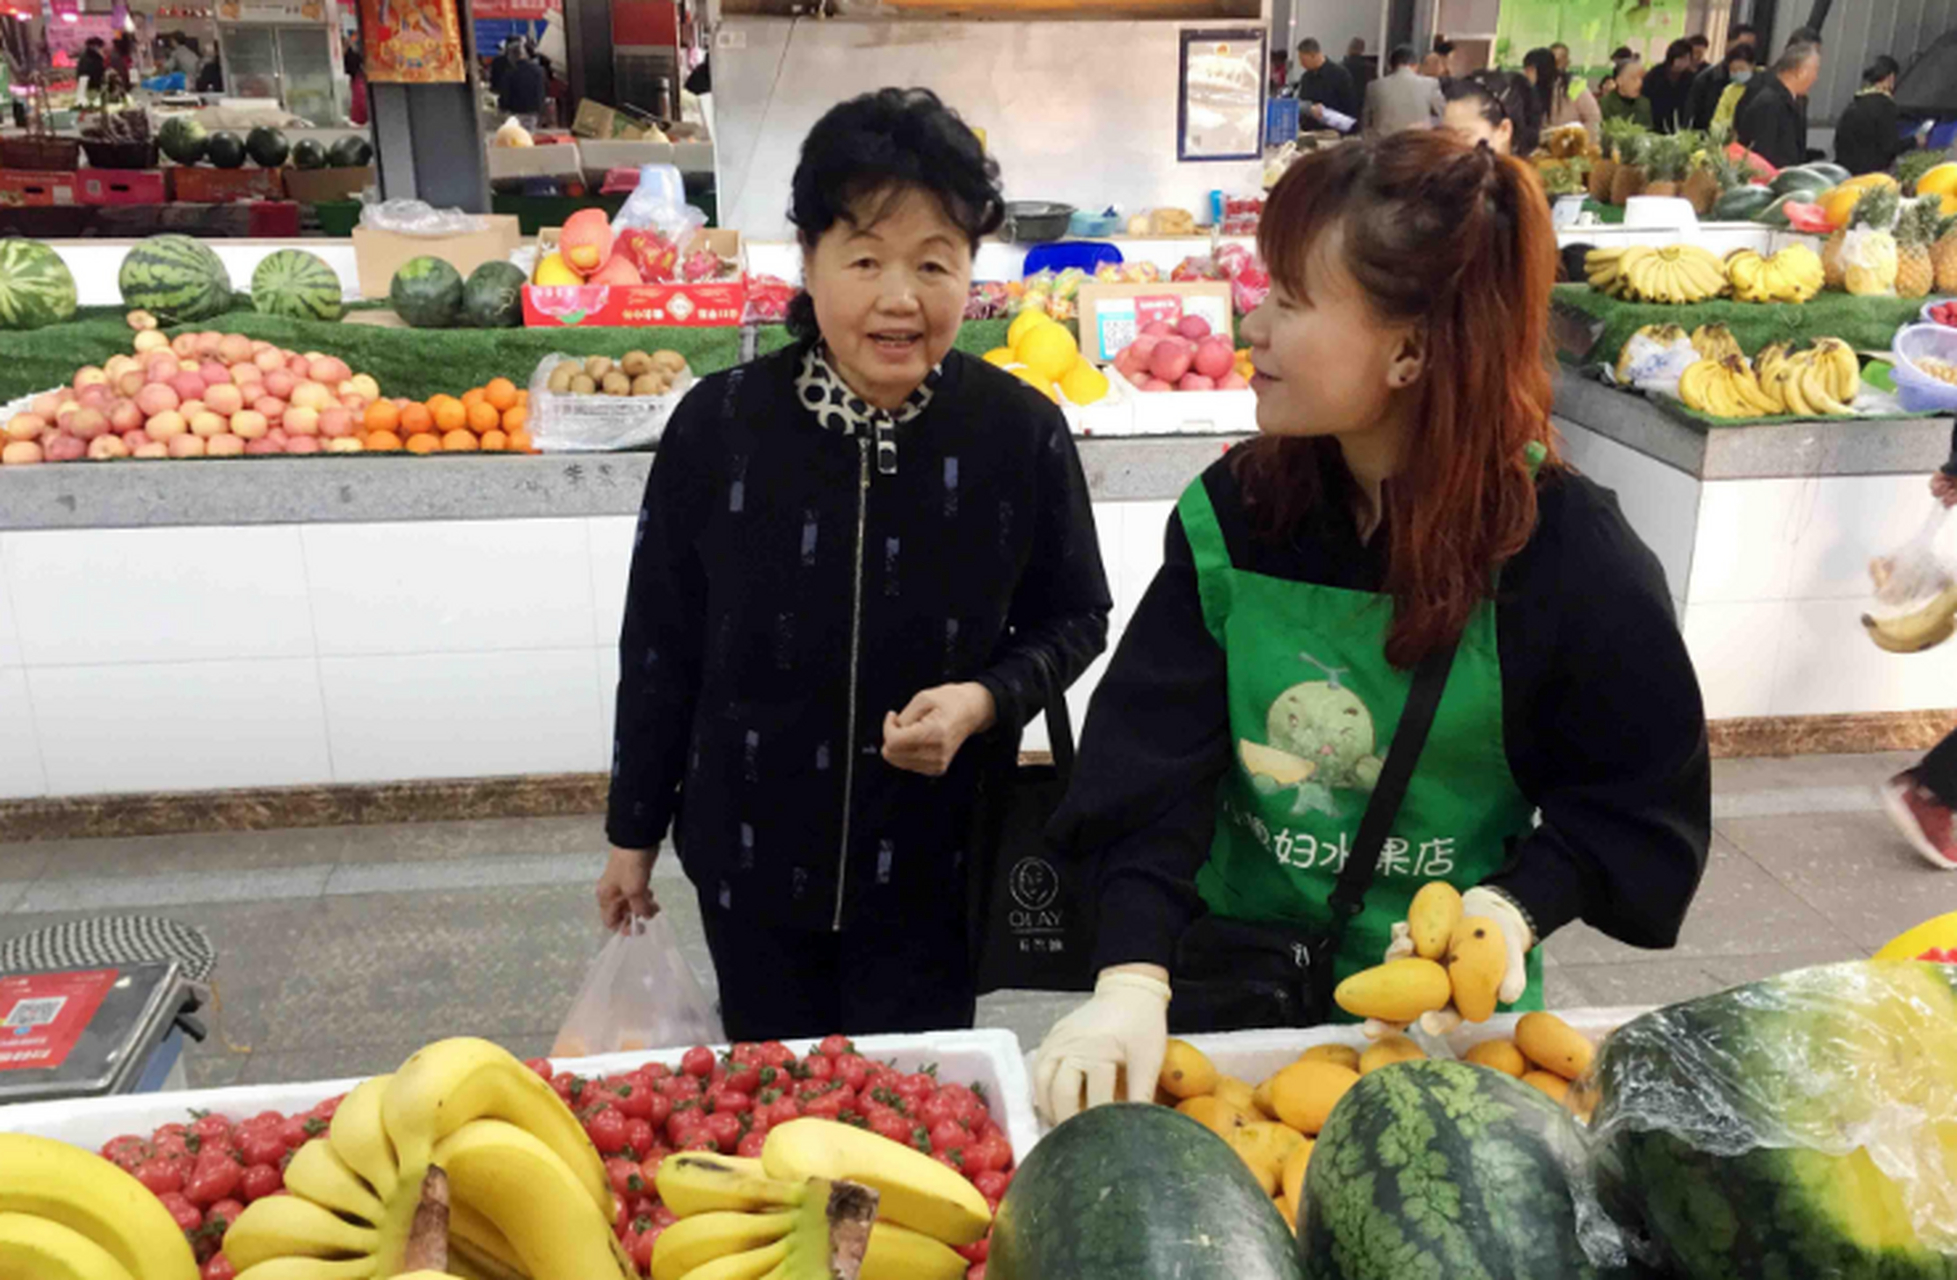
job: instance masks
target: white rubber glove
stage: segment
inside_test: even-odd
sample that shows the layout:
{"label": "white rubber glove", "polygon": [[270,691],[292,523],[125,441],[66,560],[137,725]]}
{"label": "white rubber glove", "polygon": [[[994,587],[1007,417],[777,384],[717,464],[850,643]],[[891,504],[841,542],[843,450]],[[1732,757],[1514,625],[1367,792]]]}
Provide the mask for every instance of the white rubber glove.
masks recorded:
{"label": "white rubber glove", "polygon": [[1092,998],[1054,1025],[1036,1055],[1034,1070],[1034,1100],[1049,1124],[1060,1124],[1081,1111],[1083,1094],[1088,1108],[1114,1102],[1117,1067],[1127,1067],[1127,1101],[1152,1102],[1166,1049],[1170,986],[1152,977],[1133,972],[1113,972],[1100,975]]}
{"label": "white rubber glove", "polygon": [[[1508,964],[1498,992],[1498,1001],[1507,1004],[1520,999],[1527,986],[1526,952],[1536,943],[1531,928],[1511,899],[1499,891],[1478,886],[1462,894],[1463,917],[1477,916],[1493,920],[1501,927],[1508,950]],[[1422,1030],[1430,1036],[1443,1037],[1457,1028],[1463,1020],[1452,1004],[1444,1008],[1424,1014],[1419,1021]],[[1403,922],[1393,925],[1392,938],[1384,957],[1386,961],[1407,958],[1414,954],[1409,925]],[[1403,1032],[1406,1025],[1368,1019],[1362,1029],[1369,1040]]]}

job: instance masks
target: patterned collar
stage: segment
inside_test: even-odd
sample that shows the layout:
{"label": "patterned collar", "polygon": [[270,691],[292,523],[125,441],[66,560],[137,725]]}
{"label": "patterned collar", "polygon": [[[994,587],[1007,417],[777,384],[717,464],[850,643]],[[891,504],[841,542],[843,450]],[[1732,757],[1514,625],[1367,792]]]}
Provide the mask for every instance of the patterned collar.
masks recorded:
{"label": "patterned collar", "polygon": [[868,404],[847,387],[831,362],[825,344],[817,342],[805,352],[796,382],[798,401],[815,416],[821,426],[849,437],[868,436],[875,442],[879,474],[894,475],[897,471],[897,428],[916,420],[930,404],[943,374],[943,364],[935,366],[904,403],[892,412]]}

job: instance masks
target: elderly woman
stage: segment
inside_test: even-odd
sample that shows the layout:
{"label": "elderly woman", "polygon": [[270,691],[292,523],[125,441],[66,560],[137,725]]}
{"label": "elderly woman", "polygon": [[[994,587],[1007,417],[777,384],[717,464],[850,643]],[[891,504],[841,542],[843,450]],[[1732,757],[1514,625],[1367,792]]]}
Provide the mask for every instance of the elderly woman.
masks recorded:
{"label": "elderly woman", "polygon": [[1061,411],[1015,376],[955,350],[979,242],[1003,220],[998,173],[973,132],[928,91],[887,89],[835,107],[807,137],[793,183],[791,215],[804,253],[805,289],[789,315],[795,345],[697,385],[667,425],[644,499],[625,612],[608,836],[615,848],[597,889],[604,923],[615,928],[656,911],[648,880],[667,826],[701,904],[727,1031],[736,1041],[969,1026],[976,994],[965,945],[965,865],[981,781],[1014,761],[1019,729],[1103,650],[1111,604],[1081,467]]}

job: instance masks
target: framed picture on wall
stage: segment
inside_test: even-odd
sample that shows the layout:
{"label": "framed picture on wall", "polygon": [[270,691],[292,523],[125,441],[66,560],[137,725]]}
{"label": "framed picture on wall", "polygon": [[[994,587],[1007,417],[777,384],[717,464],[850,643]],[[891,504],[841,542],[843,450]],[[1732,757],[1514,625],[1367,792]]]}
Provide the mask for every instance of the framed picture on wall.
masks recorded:
{"label": "framed picture on wall", "polygon": [[1232,161],[1261,159],[1265,111],[1267,30],[1247,27],[1238,29],[1192,30],[1181,33],[1180,82],[1178,104],[1178,159],[1182,161]]}

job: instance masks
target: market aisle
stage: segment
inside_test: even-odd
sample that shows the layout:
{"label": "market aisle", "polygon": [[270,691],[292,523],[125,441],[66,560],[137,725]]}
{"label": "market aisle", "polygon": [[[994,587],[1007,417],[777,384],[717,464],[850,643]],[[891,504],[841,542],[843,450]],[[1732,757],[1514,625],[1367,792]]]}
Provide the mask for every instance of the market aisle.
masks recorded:
{"label": "market aisle", "polygon": [[[0,939],[89,912],[156,912],[203,927],[217,946],[222,1033],[190,1053],[190,1079],[198,1086],[363,1074],[390,1069],[427,1039],[466,1031],[487,1035],[526,1055],[544,1052],[596,946],[591,889],[605,856],[600,820],[593,817],[0,845]],[[1871,756],[1716,762],[1714,859],[1678,950],[1641,952],[1577,927],[1549,945],[1548,997],[1553,1006],[1650,1004],[1684,998],[1807,964],[1860,956],[1912,923],[1957,907],[1957,879],[1927,867],[1901,844],[1876,806],[1872,788],[1911,757]],[[1071,999],[1024,993],[992,996],[981,1003],[981,1024],[1010,1027],[1030,1046]],[[709,972],[697,908],[674,859],[663,859],[654,883],[697,972]]]}

